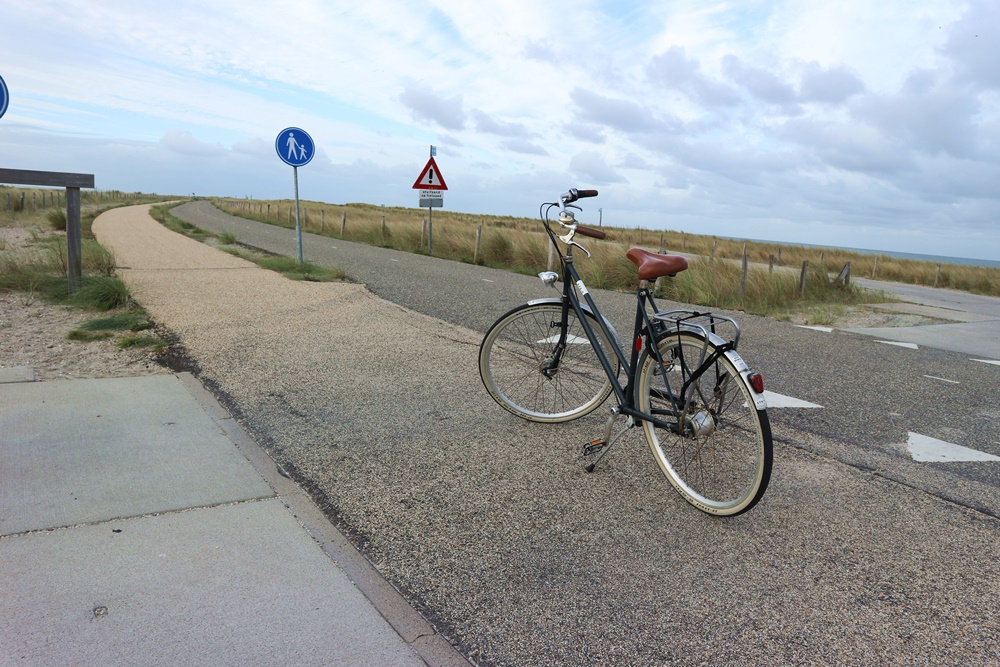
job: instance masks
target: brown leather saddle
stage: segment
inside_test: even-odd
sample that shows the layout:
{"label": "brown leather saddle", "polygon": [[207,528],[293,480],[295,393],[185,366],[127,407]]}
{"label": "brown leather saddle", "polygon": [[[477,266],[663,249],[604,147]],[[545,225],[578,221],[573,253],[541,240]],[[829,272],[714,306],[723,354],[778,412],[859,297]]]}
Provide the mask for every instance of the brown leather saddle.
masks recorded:
{"label": "brown leather saddle", "polygon": [[678,273],[688,268],[688,262],[685,257],[674,255],[664,255],[652,253],[638,248],[631,248],[627,253],[627,257],[638,267],[638,276],[640,280],[653,280],[665,276],[674,276]]}

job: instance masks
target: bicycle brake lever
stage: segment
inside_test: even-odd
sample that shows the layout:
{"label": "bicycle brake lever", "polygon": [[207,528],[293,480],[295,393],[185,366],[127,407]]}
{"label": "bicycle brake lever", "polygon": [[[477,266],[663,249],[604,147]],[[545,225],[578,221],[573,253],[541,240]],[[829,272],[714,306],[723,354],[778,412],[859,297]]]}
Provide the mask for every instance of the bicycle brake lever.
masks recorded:
{"label": "bicycle brake lever", "polygon": [[575,229],[563,236],[559,236],[558,238],[563,241],[566,245],[570,246],[574,246],[579,248],[584,251],[588,258],[593,256],[588,250],[573,239],[575,233]]}
{"label": "bicycle brake lever", "polygon": [[584,247],[575,241],[571,241],[570,244],[579,248],[584,251],[588,258],[592,257],[591,253]]}

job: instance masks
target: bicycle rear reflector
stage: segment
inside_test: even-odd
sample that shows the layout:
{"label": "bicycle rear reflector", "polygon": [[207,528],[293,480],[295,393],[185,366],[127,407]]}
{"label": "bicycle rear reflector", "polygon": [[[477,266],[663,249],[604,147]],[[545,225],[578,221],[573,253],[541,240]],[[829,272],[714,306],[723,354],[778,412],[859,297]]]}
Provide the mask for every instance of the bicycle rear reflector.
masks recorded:
{"label": "bicycle rear reflector", "polygon": [[763,376],[759,373],[753,373],[748,375],[748,379],[751,385],[755,392],[759,394],[764,392],[764,381]]}

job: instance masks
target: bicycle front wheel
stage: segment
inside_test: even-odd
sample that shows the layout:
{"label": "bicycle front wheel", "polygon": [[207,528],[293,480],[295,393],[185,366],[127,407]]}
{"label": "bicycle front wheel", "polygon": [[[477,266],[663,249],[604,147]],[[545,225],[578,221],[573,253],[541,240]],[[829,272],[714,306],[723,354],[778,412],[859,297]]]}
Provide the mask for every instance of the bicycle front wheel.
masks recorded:
{"label": "bicycle front wheel", "polygon": [[[562,306],[558,303],[524,304],[502,316],[488,331],[480,347],[479,365],[482,381],[492,397],[503,407],[517,416],[531,421],[552,423],[572,420],[588,414],[601,405],[612,391],[612,386],[575,311],[571,308],[568,312],[565,345],[560,353],[557,349],[561,338]],[[619,364],[610,344],[600,328],[595,317],[588,312],[589,323],[600,345],[617,373]]]}
{"label": "bicycle front wheel", "polygon": [[756,408],[750,388],[730,359],[722,354],[690,386],[684,397],[679,396],[684,383],[698,367],[701,359],[707,359],[716,348],[697,335],[683,332],[663,336],[657,344],[663,365],[646,349],[640,359],[636,401],[641,410],[671,425],[663,428],[644,420],[644,433],[657,463],[676,490],[690,503],[706,513],[721,516],[734,516],[749,510],[761,499],[768,485],[773,459],[771,432],[766,412]]}

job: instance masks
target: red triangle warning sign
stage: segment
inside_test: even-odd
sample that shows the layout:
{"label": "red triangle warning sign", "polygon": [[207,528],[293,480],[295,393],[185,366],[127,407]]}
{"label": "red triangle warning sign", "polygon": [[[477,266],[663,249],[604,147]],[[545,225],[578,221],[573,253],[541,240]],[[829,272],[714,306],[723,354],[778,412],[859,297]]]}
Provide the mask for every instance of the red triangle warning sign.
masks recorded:
{"label": "red triangle warning sign", "polygon": [[447,190],[448,188],[440,172],[433,157],[431,157],[412,187],[414,189],[441,190]]}

